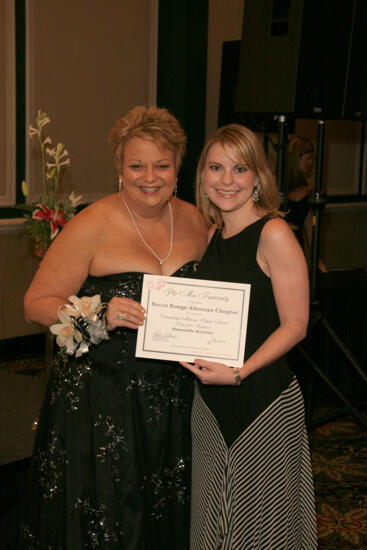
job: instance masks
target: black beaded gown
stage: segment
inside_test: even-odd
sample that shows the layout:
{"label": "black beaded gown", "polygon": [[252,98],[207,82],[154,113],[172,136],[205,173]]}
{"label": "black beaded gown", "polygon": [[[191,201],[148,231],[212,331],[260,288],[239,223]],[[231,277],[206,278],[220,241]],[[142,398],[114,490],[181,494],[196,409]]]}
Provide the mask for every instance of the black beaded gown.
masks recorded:
{"label": "black beaded gown", "polygon": [[[110,341],[104,341],[79,358],[56,356],[51,372],[37,431],[20,539],[19,550],[189,550],[189,509],[191,445],[190,418],[193,388],[192,377],[177,363],[135,358],[136,332],[122,327],[110,333]],[[79,292],[79,296],[100,294],[102,301],[107,302],[114,296],[128,297],[140,302],[143,274],[135,272],[88,278]],[[190,276],[191,261],[176,272],[175,276]]]}
{"label": "black beaded gown", "polygon": [[[192,466],[192,503],[191,550],[317,550],[317,543],[313,483],[307,435],[305,425],[303,398],[298,384],[284,357],[246,377],[240,387],[196,384],[192,413],[192,435],[193,443]],[[280,324],[271,282],[258,265],[256,255],[261,232],[267,220],[265,216],[232,237],[224,239],[219,231],[215,232],[195,274],[198,278],[251,284],[245,358],[250,357]]]}

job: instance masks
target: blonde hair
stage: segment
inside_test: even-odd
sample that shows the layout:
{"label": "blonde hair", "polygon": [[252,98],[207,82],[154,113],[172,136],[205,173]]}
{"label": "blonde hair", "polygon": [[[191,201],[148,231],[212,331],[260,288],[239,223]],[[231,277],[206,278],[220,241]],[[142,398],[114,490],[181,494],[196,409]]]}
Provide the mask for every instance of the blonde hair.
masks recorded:
{"label": "blonde hair", "polygon": [[232,148],[236,157],[255,173],[259,180],[258,186],[259,194],[259,198],[258,202],[253,202],[260,215],[279,216],[280,196],[273,176],[267,163],[263,148],[255,134],[250,130],[244,126],[237,124],[229,124],[218,129],[205,145],[199,160],[196,173],[196,203],[198,208],[208,223],[221,226],[223,222],[221,211],[210,201],[205,192],[204,183],[202,175],[209,151],[212,145],[218,143],[223,146],[228,146]]}
{"label": "blonde hair", "polygon": [[176,118],[166,109],[153,106],[149,107],[141,106],[137,106],[130,111],[116,122],[109,135],[109,140],[113,147],[116,169],[120,171],[123,160],[124,147],[128,141],[134,137],[138,137],[147,140],[156,142],[164,149],[172,151],[174,155],[176,170],[177,173],[181,166],[183,157],[186,151],[186,137],[184,131]]}
{"label": "blonde hair", "polygon": [[308,186],[307,182],[299,167],[299,162],[302,155],[315,152],[314,144],[307,138],[300,136],[294,136],[287,146],[286,161],[285,177],[288,191]]}

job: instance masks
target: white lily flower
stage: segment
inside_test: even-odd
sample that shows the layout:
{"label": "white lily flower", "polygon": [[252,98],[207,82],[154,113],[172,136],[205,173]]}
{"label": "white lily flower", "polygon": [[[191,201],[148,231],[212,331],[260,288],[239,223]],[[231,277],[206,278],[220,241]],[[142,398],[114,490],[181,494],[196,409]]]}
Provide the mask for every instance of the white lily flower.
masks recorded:
{"label": "white lily flower", "polygon": [[50,331],[56,335],[56,340],[57,344],[61,347],[66,347],[68,354],[73,354],[78,345],[81,340],[81,336],[75,329],[72,322],[72,317],[76,315],[70,315],[70,309],[77,314],[76,310],[70,307],[69,314],[65,311],[58,311],[58,317],[61,323],[57,323],[50,326]]}
{"label": "white lily flower", "polygon": [[41,128],[46,125],[50,123],[51,121],[49,117],[46,116],[44,117],[43,118],[38,120],[39,127]]}
{"label": "white lily flower", "polygon": [[77,206],[77,205],[80,201],[82,199],[82,195],[76,196],[75,195],[74,191],[73,191],[69,194],[68,198],[70,201],[73,207]]}
{"label": "white lily flower", "polygon": [[68,157],[67,159],[61,162],[59,162],[59,166],[61,166],[65,165],[70,166],[71,164],[70,160]]}
{"label": "white lily flower", "polygon": [[29,126],[29,136],[32,137],[34,135],[39,133],[38,129],[35,128],[30,125]]}
{"label": "white lily flower", "polygon": [[64,151],[59,155],[59,159],[63,158],[64,156],[68,156],[69,154],[67,150],[65,148]]}
{"label": "white lily flower", "polygon": [[77,317],[81,314],[80,313],[77,308],[76,308],[69,304],[65,304],[64,306],[65,310],[59,310],[58,313],[59,320],[62,322],[66,322],[66,319],[65,314],[68,318],[71,317]]}
{"label": "white lily flower", "polygon": [[101,304],[101,299],[99,294],[94,296],[90,297],[85,296],[81,298],[74,296],[69,296],[69,300],[82,315],[89,319],[91,319]]}
{"label": "white lily flower", "polygon": [[74,352],[76,348],[76,344],[73,337],[75,331],[71,324],[64,324],[58,323],[50,326],[50,331],[56,335],[56,341],[59,347],[65,347],[72,352]]}

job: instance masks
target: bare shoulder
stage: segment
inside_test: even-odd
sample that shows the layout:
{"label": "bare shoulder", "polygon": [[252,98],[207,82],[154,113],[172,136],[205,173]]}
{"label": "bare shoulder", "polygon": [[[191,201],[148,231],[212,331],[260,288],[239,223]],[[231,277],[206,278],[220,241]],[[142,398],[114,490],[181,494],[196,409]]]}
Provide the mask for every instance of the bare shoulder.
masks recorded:
{"label": "bare shoulder", "polygon": [[175,204],[178,212],[183,222],[189,224],[194,227],[195,231],[198,231],[206,233],[208,231],[208,227],[203,217],[200,213],[196,206],[186,201],[180,200],[182,199],[175,198]]}
{"label": "bare shoulder", "polygon": [[119,205],[118,197],[115,195],[110,195],[96,201],[85,208],[79,213],[77,217],[84,215],[84,219],[88,219],[92,218],[97,220],[101,218],[105,218],[108,214],[110,215],[112,210],[118,209]]}
{"label": "bare shoulder", "polygon": [[111,216],[111,210],[114,206],[115,202],[112,195],[99,200],[89,205],[82,210],[68,222],[62,232],[81,232],[88,231],[90,235],[97,234]]}
{"label": "bare shoulder", "polygon": [[178,198],[179,197],[173,197],[173,203],[175,207],[180,214],[181,215],[194,215],[199,214],[198,210],[197,210],[196,206],[189,202]]}
{"label": "bare shoulder", "polygon": [[280,264],[286,269],[293,268],[296,262],[306,265],[302,249],[289,225],[281,218],[271,218],[265,225],[261,234],[258,251],[260,263],[263,262],[262,268],[268,275],[270,271],[270,267],[275,265]]}
{"label": "bare shoulder", "polygon": [[48,256],[70,256],[75,257],[76,250],[79,257],[91,258],[98,244],[104,237],[106,233],[107,222],[111,217],[111,213],[110,200],[105,199],[99,200],[84,208],[67,223],[50,248],[50,253]]}
{"label": "bare shoulder", "polygon": [[293,242],[297,242],[296,241],[294,234],[285,220],[279,217],[275,217],[270,219],[265,225],[262,231],[261,236],[261,241],[262,245],[271,245],[281,244],[284,240]]}

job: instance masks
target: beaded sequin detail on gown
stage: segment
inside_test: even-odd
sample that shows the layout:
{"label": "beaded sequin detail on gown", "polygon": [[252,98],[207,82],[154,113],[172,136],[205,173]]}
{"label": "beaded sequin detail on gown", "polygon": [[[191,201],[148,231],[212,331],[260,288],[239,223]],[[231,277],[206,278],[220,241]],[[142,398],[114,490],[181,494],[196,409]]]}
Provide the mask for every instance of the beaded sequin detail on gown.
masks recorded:
{"label": "beaded sequin detail on gown", "polygon": [[[192,377],[176,363],[135,358],[136,331],[118,328],[110,334],[110,340],[91,347],[90,352],[77,359],[56,357],[51,372],[37,432],[19,550],[79,550],[83,549],[126,550],[188,550],[189,528],[190,457],[191,445],[189,421],[192,398]],[[115,296],[131,298],[140,302],[143,274],[135,272],[88,278],[78,295],[101,294],[102,301],[109,301]],[[190,276],[191,262],[176,272],[175,276]]]}

